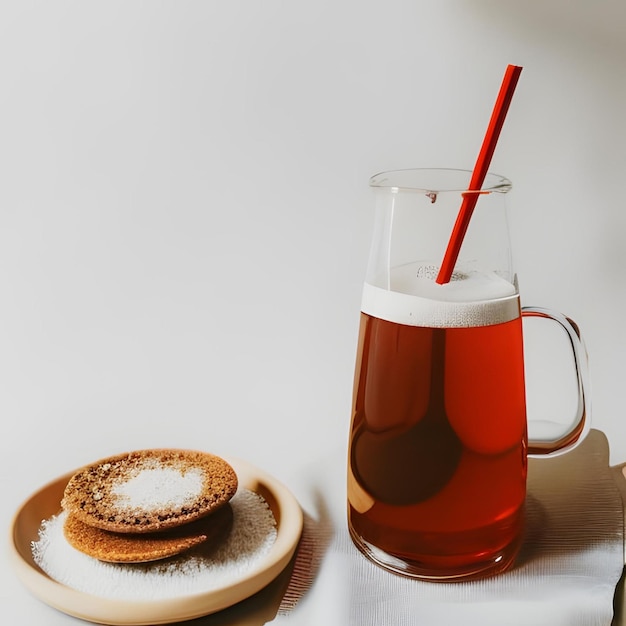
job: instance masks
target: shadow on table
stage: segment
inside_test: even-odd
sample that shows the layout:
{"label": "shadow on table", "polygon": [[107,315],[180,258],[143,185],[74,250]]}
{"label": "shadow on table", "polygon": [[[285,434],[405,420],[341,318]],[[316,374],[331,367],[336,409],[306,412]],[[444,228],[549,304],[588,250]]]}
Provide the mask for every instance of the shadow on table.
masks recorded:
{"label": "shadow on table", "polygon": [[[626,591],[626,568],[625,568],[616,588],[614,599],[614,618],[610,626],[623,626],[626,622],[626,614],[624,606],[624,598]],[[612,473],[621,496],[622,501],[626,508],[626,462],[619,465],[611,467]]]}
{"label": "shadow on table", "polygon": [[624,622],[624,599],[625,585],[626,569],[625,569],[616,588],[613,605],[614,616],[610,626],[623,626]]}
{"label": "shadow on table", "polygon": [[321,494],[317,493],[315,499],[315,506],[317,510],[317,520],[305,512],[302,535],[293,558],[285,570],[271,583],[255,595],[233,606],[208,616],[178,623],[181,626],[261,626],[275,619],[277,615],[286,614],[294,610],[299,601],[306,595],[314,581],[325,553],[331,541],[334,532],[327,505]]}

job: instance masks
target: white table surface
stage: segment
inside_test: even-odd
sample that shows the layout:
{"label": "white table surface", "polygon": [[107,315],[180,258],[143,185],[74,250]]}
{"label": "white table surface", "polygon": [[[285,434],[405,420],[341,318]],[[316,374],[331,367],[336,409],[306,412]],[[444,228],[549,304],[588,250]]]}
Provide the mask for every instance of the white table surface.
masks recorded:
{"label": "white table surface", "polygon": [[[472,167],[507,62],[525,66],[491,169],[513,179],[511,201],[512,246],[524,302],[565,311],[581,325],[590,355],[593,390],[593,424],[608,436],[613,466],[626,461],[626,421],[622,418],[625,250],[622,175],[626,171],[622,25],[626,19],[624,4],[607,0],[575,8],[565,0],[535,3],[442,0],[374,2],[212,2],[25,0],[0,6],[0,522],[5,536],[17,506],[44,483],[88,462],[120,451],[158,446],[191,447],[246,459],[284,481],[308,512],[339,528],[345,525],[345,463],[361,286],[366,264],[373,207],[367,180],[383,169],[428,166]],[[77,622],[37,602],[20,586],[4,558],[0,560],[0,617],[6,624],[66,626]],[[317,482],[325,488],[318,494],[302,487]],[[318,607],[320,619],[332,614],[332,606]],[[315,582],[332,587],[332,577]]]}

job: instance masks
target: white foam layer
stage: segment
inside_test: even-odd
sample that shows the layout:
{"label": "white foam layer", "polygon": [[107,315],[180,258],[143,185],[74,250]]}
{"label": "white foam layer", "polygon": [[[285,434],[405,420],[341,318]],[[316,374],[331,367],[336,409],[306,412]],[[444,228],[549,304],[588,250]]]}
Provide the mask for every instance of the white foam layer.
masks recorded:
{"label": "white foam layer", "polygon": [[515,285],[494,274],[485,274],[476,272],[458,273],[453,280],[444,285],[437,284],[434,279],[436,272],[433,266],[413,264],[394,269],[387,281],[376,280],[376,284],[364,283],[361,311],[378,318],[408,325],[444,328],[484,326],[507,322],[520,316],[519,296]]}

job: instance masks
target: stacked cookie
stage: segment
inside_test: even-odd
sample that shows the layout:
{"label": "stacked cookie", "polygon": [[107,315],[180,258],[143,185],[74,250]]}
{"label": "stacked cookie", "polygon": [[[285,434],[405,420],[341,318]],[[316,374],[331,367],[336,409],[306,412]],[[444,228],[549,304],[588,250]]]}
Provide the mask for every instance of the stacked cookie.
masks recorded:
{"label": "stacked cookie", "polygon": [[232,509],[228,503],[237,490],[238,482],[236,473],[226,461],[217,456],[197,451],[170,449],[154,449],[137,451],[101,460],[80,470],[72,476],[65,489],[62,506],[67,515],[64,526],[64,534],[70,544],[85,554],[103,561],[118,563],[139,563],[167,558],[209,541],[216,541],[227,533],[232,523]]}

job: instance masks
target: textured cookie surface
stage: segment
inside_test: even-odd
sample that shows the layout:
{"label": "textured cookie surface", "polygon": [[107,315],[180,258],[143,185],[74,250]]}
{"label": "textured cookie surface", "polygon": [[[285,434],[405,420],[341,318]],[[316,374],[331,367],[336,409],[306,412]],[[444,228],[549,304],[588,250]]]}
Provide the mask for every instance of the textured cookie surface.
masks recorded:
{"label": "textured cookie surface", "polygon": [[236,473],[226,461],[217,456],[197,451],[173,449],[153,449],[136,451],[104,459],[83,468],[74,474],[66,486],[62,502],[63,509],[80,521],[91,526],[116,533],[140,533],[161,531],[187,523],[208,515],[228,502],[236,492],[238,484]]}
{"label": "textured cookie surface", "polygon": [[98,560],[115,563],[143,563],[171,557],[204,543],[217,541],[226,535],[232,524],[233,515],[231,506],[227,504],[213,513],[201,519],[163,532],[134,534],[109,532],[86,524],[70,514],[65,520],[63,530],[66,539],[74,548]]}

